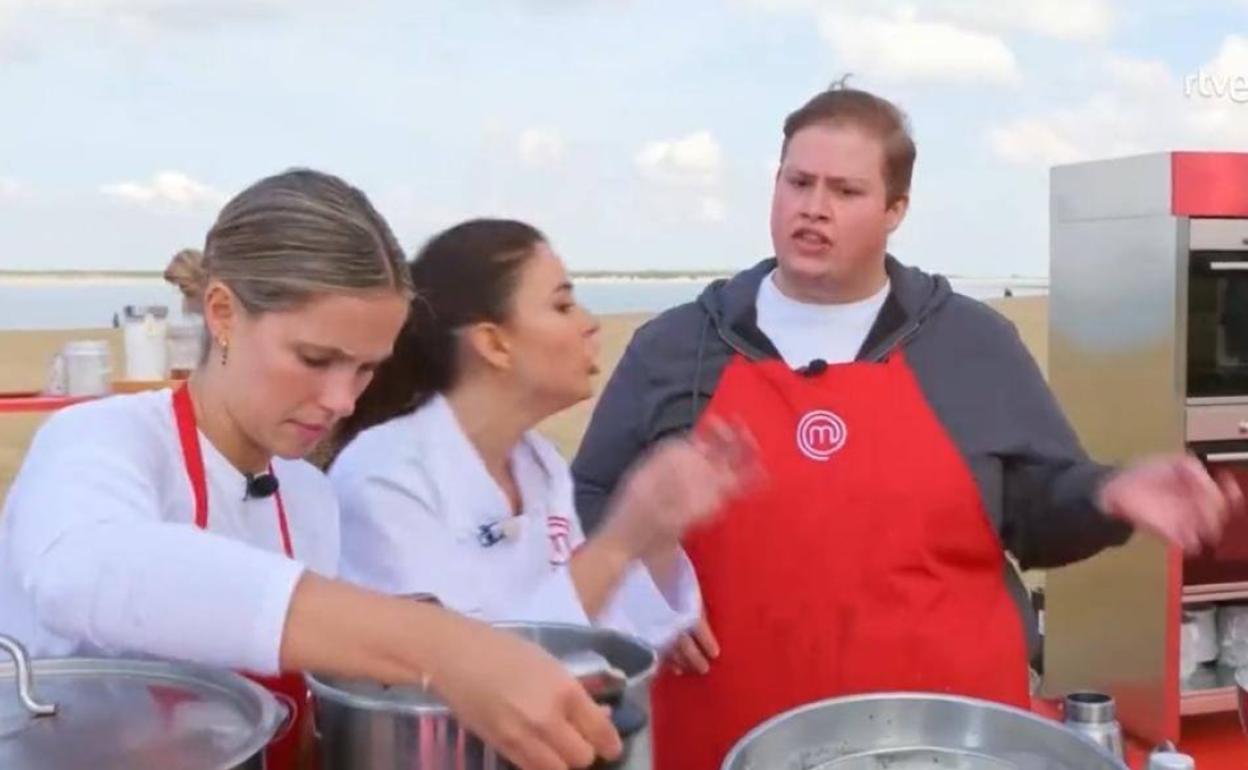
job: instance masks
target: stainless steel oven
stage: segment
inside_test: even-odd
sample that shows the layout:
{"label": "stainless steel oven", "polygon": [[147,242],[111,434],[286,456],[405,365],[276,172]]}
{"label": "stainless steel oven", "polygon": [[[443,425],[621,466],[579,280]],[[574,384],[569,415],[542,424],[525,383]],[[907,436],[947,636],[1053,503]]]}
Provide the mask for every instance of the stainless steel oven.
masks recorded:
{"label": "stainless steel oven", "polygon": [[[1051,260],[1049,376],[1055,392],[1089,453],[1103,462],[1123,463],[1161,452],[1191,451],[1213,471],[1228,471],[1248,486],[1248,153],[1191,153],[1173,152],[1078,163],[1052,169],[1050,205]],[[1047,573],[1045,591],[1044,686],[1050,694],[1082,688],[1112,693],[1119,703],[1119,718],[1128,734],[1153,743],[1181,740],[1181,727],[1204,714],[1233,714],[1237,705],[1232,666],[1217,653],[1212,663],[1190,640],[1207,619],[1240,616],[1248,607],[1248,520],[1238,520],[1217,547],[1190,558],[1147,535],[1083,562]]]}

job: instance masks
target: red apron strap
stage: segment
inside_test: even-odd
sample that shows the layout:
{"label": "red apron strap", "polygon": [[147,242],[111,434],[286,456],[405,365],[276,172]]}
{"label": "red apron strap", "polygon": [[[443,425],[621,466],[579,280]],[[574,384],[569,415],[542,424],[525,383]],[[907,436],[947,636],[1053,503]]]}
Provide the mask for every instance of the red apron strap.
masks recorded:
{"label": "red apron strap", "polygon": [[[188,386],[184,383],[173,393],[173,404],[179,440],[186,470],[193,492],[195,507],[194,523],[197,528],[206,529],[208,524],[208,508],[206,476],[198,430]],[[293,549],[285,507],[280,490],[274,493],[280,534],[284,553],[289,558],[294,558]],[[271,462],[268,467],[268,473],[274,475]]]}
{"label": "red apron strap", "polygon": [[[288,558],[294,558],[293,548],[288,523],[285,507],[280,489],[274,493],[280,533],[284,552]],[[275,476],[271,462],[268,467],[269,474]]]}
{"label": "red apron strap", "polygon": [[[300,673],[286,673],[275,677],[248,676],[274,694],[289,709],[289,717],[265,750],[265,766],[277,770],[296,770],[298,759],[301,730],[299,726],[307,712],[308,690]],[[206,475],[196,421],[188,387],[184,384],[173,393],[173,406],[182,453],[188,478],[191,484],[195,503],[195,527],[206,530],[208,522],[208,507]],[[284,503],[279,489],[275,494],[278,522],[284,554],[293,559],[293,550]],[[267,472],[273,474],[271,462]]]}
{"label": "red apron strap", "polygon": [[187,474],[192,487],[195,505],[195,526],[201,529],[207,529],[207,492],[204,466],[195,417],[188,386],[184,384],[173,393],[173,405],[182,453]]}

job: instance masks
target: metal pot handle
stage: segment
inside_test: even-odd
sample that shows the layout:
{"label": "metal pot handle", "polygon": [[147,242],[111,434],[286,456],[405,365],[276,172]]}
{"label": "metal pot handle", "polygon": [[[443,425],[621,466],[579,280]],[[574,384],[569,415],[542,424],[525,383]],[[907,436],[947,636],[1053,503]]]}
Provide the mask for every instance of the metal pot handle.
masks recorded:
{"label": "metal pot handle", "polygon": [[32,675],[28,654],[23,645],[11,637],[0,635],[0,647],[7,651],[14,661],[18,696],[20,702],[34,716],[49,716],[56,713],[58,707],[54,704],[43,704],[36,700],[33,694]]}
{"label": "metal pot handle", "polygon": [[624,754],[616,760],[610,762],[600,759],[590,766],[590,770],[603,770],[630,766],[631,745],[628,740],[645,729],[649,722],[648,716],[643,709],[619,693],[612,697],[598,700],[598,702],[611,707],[610,719],[613,726],[624,742]]}
{"label": "metal pot handle", "polygon": [[639,706],[624,698],[620,698],[611,704],[610,720],[622,739],[626,739],[642,731],[647,725],[649,720],[646,714]]}

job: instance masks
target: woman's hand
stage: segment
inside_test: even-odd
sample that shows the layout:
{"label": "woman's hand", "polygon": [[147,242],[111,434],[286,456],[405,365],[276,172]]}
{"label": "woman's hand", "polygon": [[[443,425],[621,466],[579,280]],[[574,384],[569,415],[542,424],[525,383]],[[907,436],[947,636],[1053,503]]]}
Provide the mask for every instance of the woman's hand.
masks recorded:
{"label": "woman's hand", "polygon": [[710,519],[732,498],[742,494],[762,476],[754,442],[749,432],[742,426],[712,418],[691,438],[669,439],[660,443],[627,473],[612,504],[602,535],[618,543],[633,558],[640,558],[676,544],[689,529]]}
{"label": "woman's hand", "polygon": [[704,615],[694,628],[680,636],[669,652],[667,662],[677,674],[693,673],[704,674],[709,673],[711,662],[720,655],[720,647]]}
{"label": "woman's hand", "polygon": [[605,713],[559,663],[535,645],[509,634],[471,622],[469,626],[455,632],[452,642],[442,645],[429,670],[430,684],[454,711],[456,718],[487,743],[525,770],[559,770],[588,767],[598,757],[613,761],[622,751],[621,740]]}

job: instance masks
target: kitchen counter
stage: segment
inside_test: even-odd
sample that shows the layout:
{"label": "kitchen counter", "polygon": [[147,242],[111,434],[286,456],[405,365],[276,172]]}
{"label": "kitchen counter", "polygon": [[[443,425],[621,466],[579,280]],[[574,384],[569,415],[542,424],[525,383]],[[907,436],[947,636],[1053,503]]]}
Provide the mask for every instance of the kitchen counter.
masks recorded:
{"label": "kitchen counter", "polygon": [[93,397],[49,396],[37,393],[1,393],[0,398],[0,414],[34,414],[52,412],[76,403],[88,400]]}

